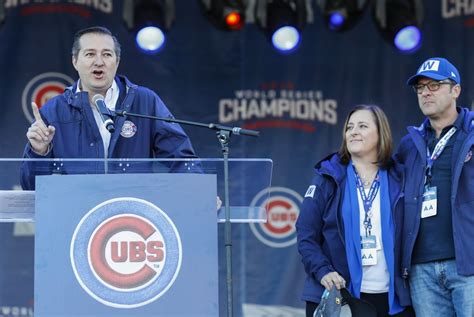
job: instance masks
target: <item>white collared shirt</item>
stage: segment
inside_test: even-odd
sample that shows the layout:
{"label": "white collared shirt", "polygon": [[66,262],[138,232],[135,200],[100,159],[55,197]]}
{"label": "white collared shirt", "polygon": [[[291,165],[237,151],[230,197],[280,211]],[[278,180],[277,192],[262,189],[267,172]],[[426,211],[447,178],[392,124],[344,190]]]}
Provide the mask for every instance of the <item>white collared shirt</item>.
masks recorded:
{"label": "white collared shirt", "polygon": [[[377,237],[377,265],[365,266],[362,267],[363,275],[361,286],[361,292],[368,293],[381,293],[388,292],[389,288],[390,277],[387,264],[385,258],[384,249],[382,239],[381,212],[380,191],[379,190],[372,204],[372,219],[371,217],[372,228],[371,233]],[[365,212],[361,195],[357,190],[358,196],[360,223],[360,233],[365,235],[365,228],[364,224]],[[369,189],[364,189],[367,195]]]}
{"label": "white collared shirt", "polygon": [[[108,157],[108,148],[110,143],[111,135],[102,122],[100,114],[95,106],[91,105],[95,120],[102,138],[104,149],[105,157]],[[116,106],[117,101],[119,97],[119,89],[117,84],[114,79],[111,87],[108,89],[104,98],[104,101],[108,109],[114,111]],[[81,83],[79,78],[76,93],[81,92]]]}

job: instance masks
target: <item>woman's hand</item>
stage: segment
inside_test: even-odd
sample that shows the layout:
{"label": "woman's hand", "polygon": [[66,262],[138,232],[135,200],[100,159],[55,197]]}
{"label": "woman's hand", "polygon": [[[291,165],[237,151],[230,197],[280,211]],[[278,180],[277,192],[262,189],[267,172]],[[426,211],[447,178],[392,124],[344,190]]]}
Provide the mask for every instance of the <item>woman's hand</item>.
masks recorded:
{"label": "woman's hand", "polygon": [[345,288],[346,284],[346,283],[343,277],[341,276],[336,272],[331,272],[327,274],[321,279],[321,283],[327,290],[331,290],[331,289],[334,284],[339,291],[341,288]]}

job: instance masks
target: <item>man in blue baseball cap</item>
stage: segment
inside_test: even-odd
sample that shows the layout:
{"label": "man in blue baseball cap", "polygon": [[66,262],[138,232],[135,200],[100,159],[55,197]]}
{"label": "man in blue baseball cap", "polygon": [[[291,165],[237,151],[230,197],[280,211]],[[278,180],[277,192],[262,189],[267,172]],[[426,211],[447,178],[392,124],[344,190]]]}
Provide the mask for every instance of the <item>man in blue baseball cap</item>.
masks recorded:
{"label": "man in blue baseball cap", "polygon": [[461,79],[458,71],[454,65],[450,63],[447,59],[443,58],[432,58],[425,61],[418,69],[417,73],[409,78],[407,82],[408,85],[416,85],[418,81],[421,77],[424,77],[438,81],[442,81],[448,79],[459,85],[461,84]]}
{"label": "man in blue baseball cap", "polygon": [[474,317],[474,249],[472,240],[474,227],[474,161],[471,156],[474,149],[474,113],[465,108],[457,107],[457,100],[461,92],[461,78],[455,66],[446,59],[436,57],[424,61],[415,74],[408,79],[407,84],[412,86],[418,98],[419,107],[426,118],[420,127],[408,127],[408,133],[401,141],[396,156],[405,164],[405,212],[404,216],[402,270],[403,278],[409,281],[413,306],[418,317],[449,316]]}

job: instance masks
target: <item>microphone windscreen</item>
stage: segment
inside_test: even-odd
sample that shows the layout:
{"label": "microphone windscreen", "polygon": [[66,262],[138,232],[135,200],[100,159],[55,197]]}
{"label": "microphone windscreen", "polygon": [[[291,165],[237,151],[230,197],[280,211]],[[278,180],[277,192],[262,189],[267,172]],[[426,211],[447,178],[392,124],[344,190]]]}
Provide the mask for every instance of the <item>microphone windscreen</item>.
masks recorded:
{"label": "microphone windscreen", "polygon": [[93,99],[94,104],[97,103],[98,100],[100,100],[104,101],[104,97],[100,94],[96,94],[95,96],[94,94],[92,101]]}

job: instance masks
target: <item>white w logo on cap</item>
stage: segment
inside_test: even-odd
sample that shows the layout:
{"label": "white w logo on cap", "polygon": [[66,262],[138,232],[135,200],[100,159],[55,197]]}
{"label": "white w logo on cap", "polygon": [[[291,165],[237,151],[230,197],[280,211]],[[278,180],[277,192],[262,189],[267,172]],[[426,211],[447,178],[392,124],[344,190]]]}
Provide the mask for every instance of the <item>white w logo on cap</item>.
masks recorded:
{"label": "white w logo on cap", "polygon": [[439,69],[439,67],[440,61],[436,60],[429,60],[425,62],[424,62],[419,69],[418,72],[419,73],[427,71],[438,71]]}

